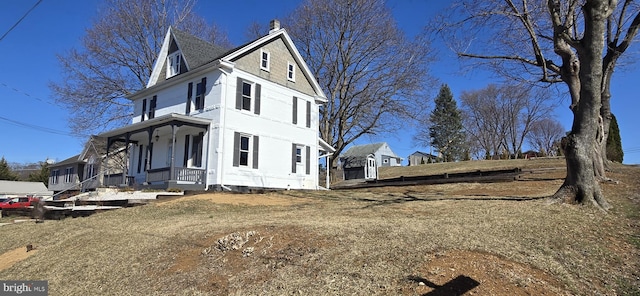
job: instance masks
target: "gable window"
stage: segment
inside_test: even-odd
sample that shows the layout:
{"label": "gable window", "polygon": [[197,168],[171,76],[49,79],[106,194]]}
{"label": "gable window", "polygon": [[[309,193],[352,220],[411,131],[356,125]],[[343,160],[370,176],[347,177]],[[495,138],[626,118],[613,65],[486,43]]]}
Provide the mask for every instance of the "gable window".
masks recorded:
{"label": "gable window", "polygon": [[58,184],[59,178],[59,169],[56,169],[51,171],[51,184]]}
{"label": "gable window", "polygon": [[65,183],[70,183],[72,182],[74,178],[73,177],[74,171],[73,167],[69,167],[65,169]]}
{"label": "gable window", "polygon": [[266,51],[262,50],[261,51],[261,56],[260,67],[261,69],[266,71],[270,71],[270,53]]}
{"label": "gable window", "polygon": [[259,137],[254,135],[254,136],[237,132],[234,132],[234,151],[233,166],[238,167],[251,167],[257,170],[258,166],[258,157],[259,141]]}
{"label": "gable window", "polygon": [[181,73],[182,67],[182,63],[180,50],[171,54],[167,57],[167,78],[169,78],[176,75]]}
{"label": "gable window", "polygon": [[295,65],[289,62],[288,63],[287,70],[288,68],[287,75],[287,79],[290,81],[295,82]]}
{"label": "gable window", "polygon": [[237,79],[236,100],[236,109],[241,110],[251,111],[256,114],[260,114],[260,104],[261,88],[260,84],[254,83],[239,78]]}
{"label": "gable window", "polygon": [[89,163],[87,167],[87,174],[86,179],[91,179],[96,176],[96,168],[94,163]]}

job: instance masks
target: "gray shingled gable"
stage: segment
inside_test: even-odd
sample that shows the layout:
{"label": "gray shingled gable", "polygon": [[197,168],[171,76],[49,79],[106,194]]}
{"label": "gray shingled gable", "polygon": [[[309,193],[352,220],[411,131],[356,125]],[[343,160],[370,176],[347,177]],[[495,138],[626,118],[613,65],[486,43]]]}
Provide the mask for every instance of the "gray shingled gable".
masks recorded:
{"label": "gray shingled gable", "polygon": [[71,164],[75,164],[81,162],[80,155],[81,154],[79,154],[71,157],[62,161],[50,165],[50,168],[53,168]]}
{"label": "gray shingled gable", "polygon": [[384,142],[380,143],[377,143],[353,146],[345,152],[342,156],[343,157],[357,157],[366,156],[370,154],[373,154],[385,144]]}
{"label": "gray shingled gable", "polygon": [[190,70],[197,68],[217,59],[222,57],[228,50],[219,46],[210,43],[190,34],[171,27],[173,37],[181,51],[184,58]]}

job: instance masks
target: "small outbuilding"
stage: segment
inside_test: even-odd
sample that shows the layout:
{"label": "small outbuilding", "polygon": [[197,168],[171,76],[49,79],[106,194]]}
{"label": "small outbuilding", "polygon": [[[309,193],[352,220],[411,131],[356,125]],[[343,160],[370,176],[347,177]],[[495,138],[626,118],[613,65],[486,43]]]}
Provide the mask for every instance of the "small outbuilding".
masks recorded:
{"label": "small outbuilding", "polygon": [[12,181],[0,180],[0,198],[7,198],[27,196],[38,197],[43,198],[47,198],[52,196],[53,192],[48,190],[44,183],[40,182],[13,181]]}
{"label": "small outbuilding", "polygon": [[356,179],[367,179],[365,180],[377,179],[377,171],[378,167],[393,166],[400,166],[403,159],[394,153],[386,142],[380,142],[382,143],[377,143],[353,146],[344,153],[340,158],[345,180]]}

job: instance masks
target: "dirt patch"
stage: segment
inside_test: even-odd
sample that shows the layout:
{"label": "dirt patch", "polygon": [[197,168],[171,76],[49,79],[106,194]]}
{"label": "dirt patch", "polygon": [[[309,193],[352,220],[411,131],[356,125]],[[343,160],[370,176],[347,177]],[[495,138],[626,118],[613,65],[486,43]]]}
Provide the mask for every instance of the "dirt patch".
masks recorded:
{"label": "dirt patch", "polygon": [[303,200],[293,197],[276,193],[262,194],[246,194],[224,193],[210,193],[206,194],[202,194],[182,197],[164,202],[157,203],[160,205],[166,205],[189,201],[208,201],[213,203],[238,205],[261,206],[288,206],[296,204],[308,202],[308,200]]}
{"label": "dirt patch", "polygon": [[526,265],[504,259],[494,255],[479,252],[455,250],[430,254],[428,261],[418,269],[418,274],[406,278],[413,285],[409,292],[424,295],[551,295],[560,295],[567,293],[560,288],[559,283],[551,276],[544,272]]}
{"label": "dirt patch", "polygon": [[258,226],[248,230],[244,229],[225,234],[218,233],[206,235],[190,246],[179,250],[171,258],[166,258],[168,267],[149,270],[149,275],[166,279],[166,282],[173,282],[186,274],[190,274],[190,280],[198,282],[197,289],[201,291],[213,292],[217,295],[227,295],[233,291],[237,291],[248,285],[258,283],[265,283],[277,276],[281,269],[291,266],[307,266],[304,272],[314,272],[313,263],[320,250],[329,245],[328,240],[301,228],[290,226],[277,227],[273,226]]}
{"label": "dirt patch", "polygon": [[26,247],[22,247],[0,254],[0,271],[10,268],[15,264],[29,257],[30,256],[35,254],[38,250],[30,250],[28,253]]}

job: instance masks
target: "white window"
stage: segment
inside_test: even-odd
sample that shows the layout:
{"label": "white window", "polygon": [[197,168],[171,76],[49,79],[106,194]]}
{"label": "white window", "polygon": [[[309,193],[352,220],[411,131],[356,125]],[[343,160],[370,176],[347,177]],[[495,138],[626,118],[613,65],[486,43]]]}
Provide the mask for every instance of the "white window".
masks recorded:
{"label": "white window", "polygon": [[288,71],[287,74],[287,79],[290,81],[295,82],[295,64],[288,62],[288,68],[287,66]]}
{"label": "white window", "polygon": [[270,53],[266,51],[262,50],[261,49],[261,53],[260,58],[261,56],[260,67],[261,69],[266,71],[270,71]]}
{"label": "white window", "polygon": [[242,105],[241,109],[249,111],[251,111],[251,103],[253,95],[252,94],[253,85],[250,83],[243,81],[242,86]]}
{"label": "white window", "polygon": [[240,153],[240,160],[239,165],[242,166],[248,166],[250,162],[251,153],[250,149],[251,145],[251,136],[241,135],[240,138],[240,145],[239,149]]}
{"label": "white window", "polygon": [[178,51],[171,54],[167,57],[167,78],[174,76],[180,73],[181,71],[181,55],[180,51]]}
{"label": "white window", "polygon": [[235,167],[247,167],[255,169],[259,168],[258,167],[258,154],[259,138],[258,136],[235,132],[234,135],[234,142],[233,165]]}
{"label": "white window", "polygon": [[51,171],[51,184],[58,184],[59,172],[59,170],[57,169]]}
{"label": "white window", "polygon": [[70,183],[72,182],[74,178],[73,177],[74,171],[73,167],[69,167],[65,169],[65,183]]}
{"label": "white window", "polygon": [[298,145],[296,148],[296,163],[299,165],[303,164],[302,163],[303,155],[302,157],[304,147]]}

